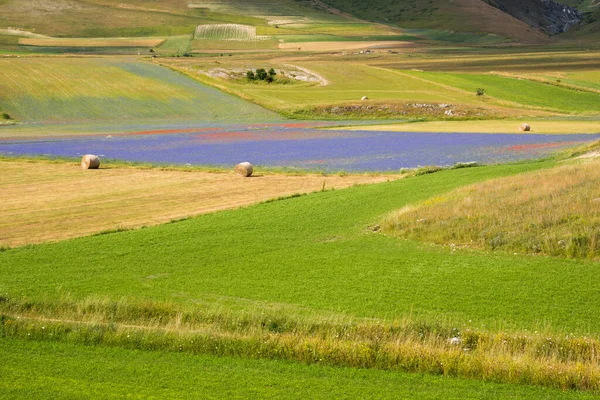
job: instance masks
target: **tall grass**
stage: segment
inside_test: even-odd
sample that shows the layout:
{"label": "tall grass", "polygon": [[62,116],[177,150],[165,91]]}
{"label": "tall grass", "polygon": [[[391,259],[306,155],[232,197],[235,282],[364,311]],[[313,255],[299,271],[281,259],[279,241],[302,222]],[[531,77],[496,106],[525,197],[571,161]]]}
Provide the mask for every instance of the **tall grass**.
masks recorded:
{"label": "tall grass", "polygon": [[585,337],[555,336],[524,332],[491,332],[455,327],[442,321],[435,322],[411,319],[392,321],[357,319],[344,316],[312,313],[300,314],[292,310],[260,308],[242,312],[224,312],[217,307],[183,307],[167,303],[133,303],[126,300],[116,301],[90,298],[76,302],[67,300],[51,303],[3,298],[0,304],[0,336],[41,341],[58,341],[79,344],[216,355],[289,360],[306,363],[438,374],[481,379],[505,383],[531,384],[563,389],[600,390],[599,340]]}
{"label": "tall grass", "polygon": [[589,162],[562,166],[552,169],[506,178],[497,179],[458,189],[451,193],[429,199],[417,206],[410,205],[390,215],[383,225],[384,231],[393,235],[440,244],[493,250],[500,249],[511,251],[564,257],[597,259],[600,255],[600,212],[598,206],[600,199],[600,161],[594,160]]}

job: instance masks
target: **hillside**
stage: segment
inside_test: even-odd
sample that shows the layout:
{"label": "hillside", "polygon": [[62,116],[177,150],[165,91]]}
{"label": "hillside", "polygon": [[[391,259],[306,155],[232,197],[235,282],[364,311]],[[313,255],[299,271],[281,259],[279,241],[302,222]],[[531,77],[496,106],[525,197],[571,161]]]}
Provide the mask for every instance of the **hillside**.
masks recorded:
{"label": "hillside", "polygon": [[456,0],[452,2],[437,0],[401,0],[393,2],[382,0],[373,0],[366,2],[359,0],[327,0],[328,4],[362,18],[408,28],[445,29],[464,32],[491,33],[525,43],[536,43],[548,41],[547,36],[558,34],[571,29],[580,29],[579,24],[584,32],[593,31],[599,25],[596,19],[598,8],[594,1],[580,0],[564,1],[569,5],[563,5],[553,1],[521,0]]}

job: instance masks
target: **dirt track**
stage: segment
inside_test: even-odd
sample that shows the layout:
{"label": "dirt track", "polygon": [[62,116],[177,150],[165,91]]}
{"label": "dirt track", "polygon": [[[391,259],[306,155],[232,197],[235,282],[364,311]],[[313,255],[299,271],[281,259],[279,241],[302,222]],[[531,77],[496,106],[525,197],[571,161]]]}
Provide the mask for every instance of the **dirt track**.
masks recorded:
{"label": "dirt track", "polygon": [[360,175],[324,176],[315,174],[295,176],[276,174],[263,174],[250,178],[242,178],[232,173],[169,171],[154,169],[116,168],[84,171],[76,164],[55,164],[44,162],[0,161],[0,245],[13,246],[79,237],[111,229],[128,228],[160,224],[174,219],[222,210],[235,208],[282,196],[317,191],[322,189],[343,188],[358,184],[381,182],[397,177]]}

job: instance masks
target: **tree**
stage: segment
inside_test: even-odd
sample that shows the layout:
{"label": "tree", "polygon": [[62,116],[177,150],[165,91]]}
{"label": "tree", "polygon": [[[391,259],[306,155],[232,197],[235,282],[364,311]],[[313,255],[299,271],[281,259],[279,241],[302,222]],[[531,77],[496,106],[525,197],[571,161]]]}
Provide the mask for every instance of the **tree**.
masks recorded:
{"label": "tree", "polygon": [[272,68],[270,68],[269,72],[268,70],[268,75],[271,77],[273,77],[277,75],[276,71]]}
{"label": "tree", "polygon": [[247,71],[246,75],[247,79],[251,80],[255,80],[256,78],[256,77],[253,71],[249,70],[250,71]]}
{"label": "tree", "polygon": [[264,68],[261,68],[256,70],[256,75],[257,79],[265,81],[268,75],[267,72]]}

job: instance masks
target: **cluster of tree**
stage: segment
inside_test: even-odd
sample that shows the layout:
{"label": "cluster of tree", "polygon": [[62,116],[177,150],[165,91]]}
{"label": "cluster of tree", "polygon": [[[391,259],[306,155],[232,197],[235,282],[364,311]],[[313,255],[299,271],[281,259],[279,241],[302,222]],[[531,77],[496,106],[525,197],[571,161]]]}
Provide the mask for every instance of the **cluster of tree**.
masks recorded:
{"label": "cluster of tree", "polygon": [[272,68],[267,71],[263,68],[260,68],[255,71],[257,72],[250,71],[252,70],[247,71],[246,76],[250,81],[254,81],[258,80],[263,81],[270,83],[274,81],[276,74],[277,76],[276,71]]}

